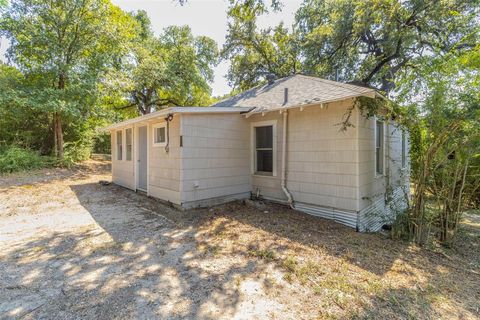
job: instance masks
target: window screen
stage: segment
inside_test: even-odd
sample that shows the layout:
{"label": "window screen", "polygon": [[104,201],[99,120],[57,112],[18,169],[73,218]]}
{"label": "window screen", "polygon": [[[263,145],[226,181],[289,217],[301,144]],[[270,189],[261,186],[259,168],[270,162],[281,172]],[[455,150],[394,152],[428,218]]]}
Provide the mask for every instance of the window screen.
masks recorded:
{"label": "window screen", "polygon": [[260,127],[255,127],[255,144],[256,152],[255,156],[256,162],[255,166],[256,172],[261,173],[273,173],[273,126],[262,126]]}
{"label": "window screen", "polygon": [[165,143],[166,139],[165,131],[165,127],[158,127],[154,129],[154,143],[157,144]]}
{"label": "window screen", "polygon": [[131,161],[132,159],[132,130],[131,128],[125,130],[126,140],[126,159],[127,161]]}
{"label": "window screen", "polygon": [[123,142],[122,135],[122,131],[120,130],[121,131],[117,131],[116,141],[117,147],[117,160],[122,160],[123,148]]}
{"label": "window screen", "polygon": [[376,153],[375,157],[376,163],[376,173],[379,174],[383,174],[383,166],[384,164],[383,157],[384,133],[383,122],[379,121],[376,121],[376,136],[375,140],[376,148],[375,153]]}

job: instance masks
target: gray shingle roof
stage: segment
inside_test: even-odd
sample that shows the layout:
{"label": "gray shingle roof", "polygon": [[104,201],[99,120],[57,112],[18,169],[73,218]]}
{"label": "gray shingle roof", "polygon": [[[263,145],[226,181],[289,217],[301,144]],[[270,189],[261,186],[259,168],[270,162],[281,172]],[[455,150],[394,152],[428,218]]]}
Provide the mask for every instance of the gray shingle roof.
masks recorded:
{"label": "gray shingle roof", "polygon": [[280,79],[271,84],[267,84],[257,87],[251,89],[212,105],[214,107],[254,107],[253,113],[277,110],[306,105],[318,104],[332,102],[360,96],[368,96],[373,97],[377,94],[374,89],[366,87],[332,81],[315,77],[297,74]]}

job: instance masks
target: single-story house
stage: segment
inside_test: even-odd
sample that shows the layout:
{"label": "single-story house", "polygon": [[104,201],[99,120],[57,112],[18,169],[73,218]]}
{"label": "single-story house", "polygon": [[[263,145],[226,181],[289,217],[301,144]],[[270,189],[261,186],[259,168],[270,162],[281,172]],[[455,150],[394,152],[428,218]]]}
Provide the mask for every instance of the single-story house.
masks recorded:
{"label": "single-story house", "polygon": [[257,198],[288,204],[294,209],[340,222],[361,231],[376,230],[393,217],[393,213],[404,208],[408,200],[409,180],[408,137],[390,118],[387,122],[382,116],[366,118],[354,107],[350,117],[351,126],[345,131],[340,130],[340,123],[357,98],[363,96],[374,98],[380,96],[374,89],[302,75],[294,75],[267,83],[207,107],[172,107],[108,126],[112,139],[112,179],[114,183],[165,201],[184,209],[209,206],[238,199]]}

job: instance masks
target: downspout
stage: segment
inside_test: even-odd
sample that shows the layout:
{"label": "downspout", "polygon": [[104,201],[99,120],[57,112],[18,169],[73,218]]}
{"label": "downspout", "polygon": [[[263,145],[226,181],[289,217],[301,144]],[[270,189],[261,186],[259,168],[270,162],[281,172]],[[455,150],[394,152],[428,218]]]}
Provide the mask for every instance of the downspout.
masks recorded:
{"label": "downspout", "polygon": [[293,209],[295,209],[292,195],[289,191],[286,186],[286,157],[287,155],[286,151],[287,143],[287,122],[288,112],[284,110],[283,115],[283,122],[282,143],[282,154],[281,183],[281,187],[288,200],[288,202],[289,206]]}

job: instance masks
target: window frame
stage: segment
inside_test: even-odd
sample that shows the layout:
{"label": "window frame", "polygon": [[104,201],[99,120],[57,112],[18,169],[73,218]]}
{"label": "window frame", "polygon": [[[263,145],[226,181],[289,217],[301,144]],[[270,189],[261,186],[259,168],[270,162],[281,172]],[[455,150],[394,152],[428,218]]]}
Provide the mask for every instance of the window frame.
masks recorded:
{"label": "window frame", "polygon": [[[166,123],[158,123],[153,125],[152,126],[152,143],[153,147],[162,147],[166,146],[167,140],[167,132]],[[156,129],[161,129],[159,128],[164,128],[165,132],[165,141],[163,142],[155,142],[155,133]]]}
{"label": "window frame", "polygon": [[[133,161],[134,152],[133,148],[134,142],[134,132],[133,127],[129,127],[124,129],[124,134],[123,132],[124,137],[125,147],[125,161]],[[131,132],[131,139],[130,143],[131,149],[130,159],[128,159],[127,154],[128,156],[127,149],[128,151],[127,134],[127,130],[130,130]]]}
{"label": "window frame", "polygon": [[[385,122],[381,119],[375,117],[374,122],[374,167],[375,177],[380,177],[384,176],[385,172]],[[378,168],[377,161],[377,148],[378,127],[378,123],[381,123],[382,130],[381,143],[381,156],[380,154],[381,162],[382,166],[381,167],[382,169],[380,173],[377,169]]]}
{"label": "window frame", "polygon": [[[121,129],[115,131],[116,153],[116,158],[115,156],[116,161],[123,161],[124,159],[123,155],[124,149],[123,151],[124,141],[124,136],[123,129]],[[119,140],[119,134],[121,135]],[[120,146],[121,148],[118,147]]]}
{"label": "window frame", "polygon": [[[277,120],[271,120],[269,121],[260,121],[251,123],[251,174],[255,176],[262,177],[277,177]],[[257,159],[256,136],[256,127],[264,127],[266,126],[272,126],[272,172],[261,172],[257,171]]]}

